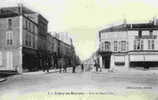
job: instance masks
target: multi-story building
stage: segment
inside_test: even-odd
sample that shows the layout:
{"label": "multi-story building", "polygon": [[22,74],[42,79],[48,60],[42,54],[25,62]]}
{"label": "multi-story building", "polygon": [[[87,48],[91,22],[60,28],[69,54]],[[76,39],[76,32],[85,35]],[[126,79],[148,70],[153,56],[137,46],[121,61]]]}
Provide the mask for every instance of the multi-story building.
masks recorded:
{"label": "multi-story building", "polygon": [[69,41],[68,37],[64,38],[64,40],[60,40],[58,36],[58,38],[53,36],[49,33],[47,32],[47,28],[48,22],[42,15],[27,8],[22,6],[17,6],[19,7],[13,7],[1,8],[0,11],[0,71],[16,71],[20,73],[24,71],[31,71],[48,68],[47,64],[53,65],[55,65],[51,67],[58,67],[58,60],[63,59],[66,64],[68,64],[73,60],[72,56],[76,57],[76,56],[73,44],[72,46],[72,42],[71,38]]}
{"label": "multi-story building", "polygon": [[7,8],[1,8],[0,11],[0,41],[0,63],[1,61],[0,67],[1,65],[0,70],[15,70],[21,73],[23,68],[24,70],[25,68],[29,69],[29,67],[36,66],[31,64],[35,64],[36,60],[37,41],[38,27],[37,23],[36,23],[26,16],[25,15],[25,14],[29,14],[34,13],[34,12],[24,7],[23,8],[19,7],[9,7]]}
{"label": "multi-story building", "polygon": [[143,68],[158,67],[158,44],[157,46],[158,40],[158,25],[157,25],[154,20],[153,22],[145,23],[129,24],[125,23],[120,25],[118,25],[103,29],[99,31],[99,53],[101,62],[103,62],[99,64],[105,68],[120,70],[127,70],[130,68],[136,67]]}
{"label": "multi-story building", "polygon": [[28,14],[25,14],[25,16],[26,16],[31,20],[35,22],[36,24],[37,22],[38,27],[38,31],[37,38],[38,36],[37,41],[37,53],[39,57],[39,59],[38,59],[40,63],[39,65],[38,63],[38,67],[42,68],[49,58],[48,55],[49,53],[47,51],[47,39],[48,39],[47,37],[48,33],[47,35],[48,31],[48,22],[46,18],[45,18],[40,14],[36,12]]}
{"label": "multi-story building", "polygon": [[0,70],[13,70],[17,71],[21,73],[23,69],[24,71],[25,69],[30,70],[37,70],[40,64],[38,60],[39,60],[38,54],[43,56],[40,57],[44,59],[43,54],[45,57],[46,53],[46,41],[47,25],[48,21],[46,19],[36,12],[33,11],[25,7],[20,6],[18,7],[13,7],[1,8],[0,11],[0,27],[1,43],[0,41],[1,46],[0,49],[1,53],[0,58],[1,66]]}

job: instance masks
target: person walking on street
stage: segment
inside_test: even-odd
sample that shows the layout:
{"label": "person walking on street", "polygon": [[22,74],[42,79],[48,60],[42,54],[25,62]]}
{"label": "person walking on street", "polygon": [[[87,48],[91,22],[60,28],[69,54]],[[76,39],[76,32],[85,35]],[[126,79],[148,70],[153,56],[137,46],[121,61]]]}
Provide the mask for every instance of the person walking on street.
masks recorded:
{"label": "person walking on street", "polygon": [[76,68],[74,64],[73,68],[72,73],[75,73],[75,70]]}
{"label": "person walking on street", "polygon": [[49,64],[50,63],[46,62],[46,71],[49,72]]}
{"label": "person walking on street", "polygon": [[63,62],[64,64],[63,63],[64,72],[67,72],[67,64]]}
{"label": "person walking on street", "polygon": [[98,66],[96,61],[94,61],[95,63],[94,62],[94,67],[96,67],[96,72],[98,72]]}
{"label": "person walking on street", "polygon": [[84,66],[82,62],[81,67],[82,72],[84,72]]}
{"label": "person walking on street", "polygon": [[62,63],[60,58],[58,62],[59,68],[59,73],[63,72],[62,71]]}

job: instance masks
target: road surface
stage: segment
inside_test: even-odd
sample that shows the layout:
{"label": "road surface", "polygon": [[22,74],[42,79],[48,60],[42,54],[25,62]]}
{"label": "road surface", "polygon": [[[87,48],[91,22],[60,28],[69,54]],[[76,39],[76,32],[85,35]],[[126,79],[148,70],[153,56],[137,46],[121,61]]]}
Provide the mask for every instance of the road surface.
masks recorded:
{"label": "road surface", "polygon": [[[75,73],[71,73],[70,69],[67,73],[52,72],[48,73],[44,72],[37,72],[27,73],[20,75],[16,75],[8,78],[7,81],[3,82],[0,83],[0,97],[11,96],[16,97],[12,95],[20,96],[32,93],[50,93],[50,94],[55,91],[103,91],[108,94],[118,94],[122,93],[135,92],[135,91],[139,92],[158,93],[158,73],[156,70],[155,72],[149,71],[128,72],[109,72],[105,71],[101,72],[96,72],[92,71],[88,72],[83,72],[79,70]],[[0,100],[5,100],[1,98]],[[12,98],[9,100],[13,100]]]}

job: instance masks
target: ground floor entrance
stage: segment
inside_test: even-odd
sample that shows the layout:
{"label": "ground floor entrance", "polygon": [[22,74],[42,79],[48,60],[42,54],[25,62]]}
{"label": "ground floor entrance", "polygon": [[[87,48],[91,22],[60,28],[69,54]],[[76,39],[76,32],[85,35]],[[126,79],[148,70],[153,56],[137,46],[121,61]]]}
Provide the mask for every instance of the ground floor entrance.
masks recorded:
{"label": "ground floor entrance", "polygon": [[39,63],[37,53],[37,51],[32,49],[24,48],[23,47],[22,54],[23,55],[22,60],[23,72],[31,71],[35,71],[40,69],[37,67],[39,67]]}
{"label": "ground floor entrance", "polygon": [[111,56],[112,53],[110,52],[103,52],[105,53],[101,53],[103,66],[105,69],[109,69],[110,68]]}

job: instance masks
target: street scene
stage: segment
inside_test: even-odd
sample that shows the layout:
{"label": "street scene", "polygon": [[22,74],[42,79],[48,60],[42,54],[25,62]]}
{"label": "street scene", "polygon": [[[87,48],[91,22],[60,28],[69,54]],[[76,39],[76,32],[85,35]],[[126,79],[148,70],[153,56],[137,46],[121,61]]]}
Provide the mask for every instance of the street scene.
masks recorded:
{"label": "street scene", "polygon": [[12,0],[12,2],[6,1],[0,1],[0,100],[57,100],[59,95],[60,100],[64,96],[68,97],[67,99],[72,100],[76,95],[78,100],[95,100],[109,97],[110,98],[116,97],[115,100],[119,97],[124,99],[149,100],[158,100],[157,94],[158,92],[158,19],[156,15],[158,13],[158,9],[153,0],[150,5],[146,0],[140,2],[128,0],[127,1],[121,0],[117,0],[120,2],[116,2],[108,0],[79,0],[75,1],[71,0],[61,0],[57,1],[53,0],[49,0],[45,1],[41,0],[37,1],[27,0]]}

